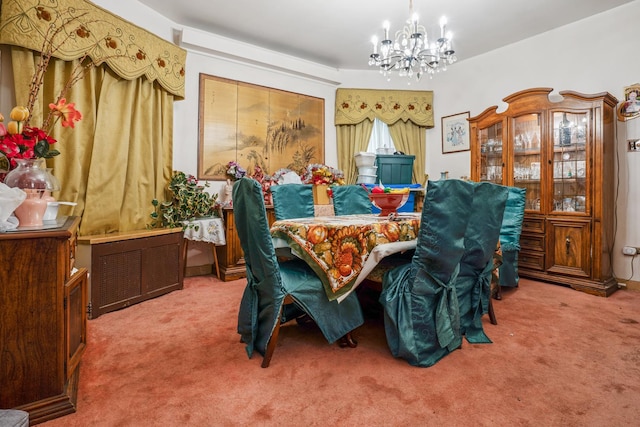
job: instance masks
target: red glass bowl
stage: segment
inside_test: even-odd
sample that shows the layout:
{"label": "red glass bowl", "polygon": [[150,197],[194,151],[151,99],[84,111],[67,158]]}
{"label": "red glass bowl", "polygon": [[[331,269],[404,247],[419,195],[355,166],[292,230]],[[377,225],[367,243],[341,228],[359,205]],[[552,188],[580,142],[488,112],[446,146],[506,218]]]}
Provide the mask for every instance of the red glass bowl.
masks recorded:
{"label": "red glass bowl", "polygon": [[396,213],[398,209],[402,207],[407,201],[409,197],[409,192],[405,193],[370,193],[369,196],[371,202],[376,208],[380,209],[380,216],[386,216],[392,213]]}

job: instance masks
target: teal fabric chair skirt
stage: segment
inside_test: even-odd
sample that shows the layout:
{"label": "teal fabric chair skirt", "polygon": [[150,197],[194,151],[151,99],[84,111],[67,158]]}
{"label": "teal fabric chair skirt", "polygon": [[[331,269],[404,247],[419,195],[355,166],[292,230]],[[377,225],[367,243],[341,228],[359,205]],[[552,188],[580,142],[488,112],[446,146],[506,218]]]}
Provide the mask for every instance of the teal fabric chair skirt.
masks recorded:
{"label": "teal fabric chair skirt", "polygon": [[518,256],[520,249],[519,241],[521,236],[522,227],[524,218],[526,199],[526,188],[509,187],[509,194],[504,213],[502,225],[500,232],[500,242],[502,253],[502,263],[499,269],[499,282],[500,286],[511,287],[517,287],[519,282],[518,267]]}
{"label": "teal fabric chair skirt", "polygon": [[369,198],[367,189],[359,185],[339,185],[331,187],[333,195],[333,203],[335,215],[368,214],[372,214],[372,205]]}
{"label": "teal fabric chair skirt", "polygon": [[493,258],[498,244],[503,215],[509,191],[508,187],[486,182],[474,183],[474,195],[471,207],[472,215],[467,226],[464,239],[465,252],[460,262],[460,271],[455,281],[455,286],[459,304],[461,333],[470,343],[490,343],[491,341],[484,332],[482,324],[482,316],[488,312],[491,292],[491,278],[493,267]]}
{"label": "teal fabric chair skirt", "polygon": [[[329,301],[319,278],[307,264],[300,260],[278,263],[269,230],[261,186],[257,181],[249,178],[242,178],[234,183],[233,194],[235,224],[246,264],[247,282],[240,305],[238,320],[238,332],[246,346],[246,350],[249,358],[256,350],[264,356],[278,324],[292,319],[288,316],[297,316],[301,309],[314,320],[329,344],[334,342],[362,324],[364,320],[360,305],[355,292],[339,304],[335,301]],[[284,310],[283,305],[287,296],[291,297],[299,310]]]}
{"label": "teal fabric chair skirt", "polygon": [[416,250],[410,263],[392,269],[385,273],[380,301],[383,307],[386,338],[392,354],[406,360],[413,366],[431,366],[461,345],[459,305],[454,284],[460,268],[459,264],[464,252],[464,236],[472,211],[470,207],[473,201],[474,187],[472,183],[460,180],[428,181]]}
{"label": "teal fabric chair skirt", "polygon": [[311,217],[315,215],[312,184],[283,184],[269,187],[273,197],[274,212],[277,221],[285,219]]}

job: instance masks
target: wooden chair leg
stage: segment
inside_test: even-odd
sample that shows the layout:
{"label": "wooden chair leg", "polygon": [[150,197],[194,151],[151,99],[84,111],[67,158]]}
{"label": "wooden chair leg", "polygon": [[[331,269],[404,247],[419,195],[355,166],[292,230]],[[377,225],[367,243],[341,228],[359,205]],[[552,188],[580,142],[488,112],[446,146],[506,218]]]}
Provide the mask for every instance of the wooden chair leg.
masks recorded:
{"label": "wooden chair leg", "polygon": [[271,336],[267,345],[261,367],[266,369],[269,365],[275,349],[277,342],[281,324],[280,319],[282,315],[282,308],[281,306],[278,316],[278,320]]}
{"label": "wooden chair leg", "polygon": [[488,312],[491,324],[496,325],[497,325],[497,321],[494,310],[491,297],[489,297],[489,299]]}
{"label": "wooden chair leg", "polygon": [[294,301],[290,295],[286,295],[278,313],[278,320],[272,334],[266,347],[264,357],[261,366],[263,368],[267,368],[269,365],[275,349],[277,342],[279,334],[282,316],[284,305],[293,303]]}
{"label": "wooden chair leg", "polygon": [[338,340],[338,343],[341,348],[349,347],[350,348],[356,348],[358,344],[358,343],[353,337],[352,333],[350,332],[349,332]]}

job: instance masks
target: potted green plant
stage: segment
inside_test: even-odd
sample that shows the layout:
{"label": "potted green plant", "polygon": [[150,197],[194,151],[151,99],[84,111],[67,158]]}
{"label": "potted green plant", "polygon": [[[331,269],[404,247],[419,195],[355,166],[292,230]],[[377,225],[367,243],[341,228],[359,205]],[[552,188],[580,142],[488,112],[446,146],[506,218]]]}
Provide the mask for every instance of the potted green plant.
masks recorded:
{"label": "potted green plant", "polygon": [[195,177],[180,171],[175,171],[167,189],[167,196],[168,200],[160,202],[156,199],[151,200],[155,210],[151,214],[152,221],[150,225],[153,228],[169,228],[194,226],[187,221],[194,219],[215,216],[219,216],[216,206],[218,194],[210,194],[205,191],[209,184],[200,185]]}

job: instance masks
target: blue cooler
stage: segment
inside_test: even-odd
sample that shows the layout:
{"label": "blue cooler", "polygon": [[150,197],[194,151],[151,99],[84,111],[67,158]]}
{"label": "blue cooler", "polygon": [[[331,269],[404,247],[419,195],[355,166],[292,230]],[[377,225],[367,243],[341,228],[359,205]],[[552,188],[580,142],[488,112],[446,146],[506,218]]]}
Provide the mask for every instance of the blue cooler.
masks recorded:
{"label": "blue cooler", "polygon": [[[410,191],[408,199],[404,206],[399,209],[398,208],[398,212],[414,212],[415,196],[415,191]],[[396,189],[400,188],[405,188],[416,189],[421,188],[421,184],[390,184],[392,185],[382,184],[387,188],[392,188]],[[372,213],[380,213],[380,209],[379,209],[372,205]],[[370,190],[378,184],[363,184]]]}

